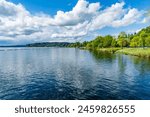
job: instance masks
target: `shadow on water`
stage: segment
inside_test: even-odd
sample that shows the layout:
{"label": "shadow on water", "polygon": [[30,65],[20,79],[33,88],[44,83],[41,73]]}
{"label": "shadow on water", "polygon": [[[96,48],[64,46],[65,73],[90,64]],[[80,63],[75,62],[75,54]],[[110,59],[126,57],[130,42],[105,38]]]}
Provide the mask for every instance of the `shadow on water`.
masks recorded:
{"label": "shadow on water", "polygon": [[133,63],[138,70],[139,68],[139,72],[140,70],[143,74],[145,72],[143,71],[148,71],[149,70],[150,72],[150,59],[137,57],[130,56],[130,58]]}
{"label": "shadow on water", "polygon": [[[104,87],[100,87],[99,89],[101,88],[105,88],[105,85],[109,85],[109,88],[111,87],[111,89],[105,89],[105,91],[109,92],[110,93],[102,92],[107,95],[109,96],[104,98],[107,99],[150,99],[150,92],[149,94],[150,88],[150,60],[128,55],[118,54],[113,54],[105,52],[95,51],[90,51],[97,63],[102,66],[103,69],[100,71],[99,72],[103,71],[105,75],[102,77],[100,78],[103,80],[99,80],[103,85],[104,81],[105,83]],[[107,80],[107,82],[105,82],[106,78]]]}
{"label": "shadow on water", "polygon": [[89,51],[93,56],[96,60],[100,60],[109,61],[113,61],[116,57],[116,55],[109,52],[104,52],[96,50],[89,50]]}

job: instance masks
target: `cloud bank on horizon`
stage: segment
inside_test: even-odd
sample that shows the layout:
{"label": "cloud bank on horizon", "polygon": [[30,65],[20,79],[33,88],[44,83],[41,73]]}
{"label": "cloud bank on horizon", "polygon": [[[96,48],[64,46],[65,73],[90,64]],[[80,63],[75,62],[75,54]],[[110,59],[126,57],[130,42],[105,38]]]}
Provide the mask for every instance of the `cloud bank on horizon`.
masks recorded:
{"label": "cloud bank on horizon", "polygon": [[71,42],[75,40],[85,39],[88,35],[94,35],[97,30],[101,30],[106,27],[111,27],[115,28],[127,26],[131,25],[135,23],[145,23],[150,21],[150,19],[144,17],[144,12],[143,10],[139,10],[136,8],[125,8],[125,2],[120,2],[113,4],[110,6],[103,9],[100,7],[102,6],[99,2],[93,3],[89,3],[88,1],[84,0],[78,0],[77,4],[73,7],[71,11],[66,12],[62,11],[58,11],[56,15],[52,16],[48,15],[49,14],[39,13],[33,14],[29,11],[21,4],[15,4],[11,2],[4,0],[0,0],[0,42],[6,41],[11,43],[14,44],[26,43],[50,41],[67,41]]}

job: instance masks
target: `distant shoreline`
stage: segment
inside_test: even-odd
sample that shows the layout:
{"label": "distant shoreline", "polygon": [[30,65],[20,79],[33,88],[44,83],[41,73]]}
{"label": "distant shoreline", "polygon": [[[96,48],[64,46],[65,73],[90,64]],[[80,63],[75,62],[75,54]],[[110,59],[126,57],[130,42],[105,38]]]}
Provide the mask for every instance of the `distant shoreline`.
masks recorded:
{"label": "distant shoreline", "polygon": [[0,46],[0,48],[4,48],[11,47],[26,47],[26,45],[13,45],[15,46],[11,45],[13,46]]}
{"label": "distant shoreline", "polygon": [[[121,48],[117,47],[107,48],[95,48],[95,49],[83,47],[80,48],[79,46],[79,49],[92,50],[94,50],[102,52],[107,52],[115,54],[116,53],[124,54],[129,55],[141,57],[145,58],[149,58],[150,60],[150,48]],[[16,45],[4,46],[0,46],[0,48],[16,47],[61,47],[72,48],[76,48],[74,47],[69,47],[70,44],[74,44],[73,43],[65,42],[45,42],[43,43],[36,43],[24,45]]]}

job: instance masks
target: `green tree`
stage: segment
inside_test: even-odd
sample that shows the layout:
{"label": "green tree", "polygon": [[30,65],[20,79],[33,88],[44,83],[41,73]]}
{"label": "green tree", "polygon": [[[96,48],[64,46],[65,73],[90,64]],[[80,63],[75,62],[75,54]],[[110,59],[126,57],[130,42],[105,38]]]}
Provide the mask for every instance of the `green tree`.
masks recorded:
{"label": "green tree", "polygon": [[148,36],[145,41],[145,45],[148,47],[150,47],[150,36]]}
{"label": "green tree", "polygon": [[147,36],[145,32],[143,30],[140,34],[140,47],[141,45],[144,49],[145,45],[145,41]]}
{"label": "green tree", "polygon": [[113,39],[111,43],[111,47],[116,47],[117,46],[117,42],[116,39]]}
{"label": "green tree", "polygon": [[84,47],[87,47],[85,46],[89,43],[85,41],[82,43],[83,48]]}
{"label": "green tree", "polygon": [[76,49],[77,48],[81,47],[81,43],[80,42],[76,42],[75,45]]}
{"label": "green tree", "polygon": [[95,40],[92,41],[92,47],[95,48],[99,47],[103,47],[103,37],[102,36],[98,36]]}
{"label": "green tree", "polygon": [[90,43],[89,43],[85,46],[88,48],[92,48],[92,44]]}
{"label": "green tree", "polygon": [[104,37],[103,42],[103,47],[110,47],[112,42],[113,38],[111,35],[108,35]]}
{"label": "green tree", "polygon": [[139,43],[139,38],[140,37],[137,36],[133,37],[133,38],[130,43],[130,47],[138,47]]}
{"label": "green tree", "polygon": [[123,50],[123,47],[127,47],[129,43],[128,42],[128,41],[122,38],[120,38],[117,42],[117,43]]}
{"label": "green tree", "polygon": [[118,36],[118,44],[123,50],[123,47],[126,47],[128,43],[127,40],[127,34],[125,32],[121,32]]}

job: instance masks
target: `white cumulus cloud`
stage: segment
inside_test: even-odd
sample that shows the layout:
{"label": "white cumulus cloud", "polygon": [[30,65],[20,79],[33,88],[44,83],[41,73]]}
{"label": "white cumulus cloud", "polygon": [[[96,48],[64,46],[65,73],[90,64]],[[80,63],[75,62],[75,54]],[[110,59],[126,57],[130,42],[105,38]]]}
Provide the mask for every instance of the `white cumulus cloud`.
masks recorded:
{"label": "white cumulus cloud", "polygon": [[122,19],[113,21],[112,24],[112,26],[117,27],[123,26],[127,26],[133,23],[137,22],[138,18],[140,18],[142,15],[137,9],[133,8],[134,9],[129,9],[128,13],[124,15],[124,17]]}
{"label": "white cumulus cloud", "polygon": [[84,0],[78,0],[77,4],[73,7],[71,11],[63,12],[65,11],[58,11],[56,15],[52,16],[43,13],[42,15],[41,13],[31,14],[30,11],[25,10],[27,9],[21,4],[15,4],[11,2],[4,0],[0,0],[0,41],[10,41],[16,43],[28,43],[42,41],[72,41],[75,39],[83,39],[81,38],[88,36],[92,31],[95,35],[94,31],[96,31],[105,27],[118,27],[132,25],[130,24],[136,23],[140,20],[142,16],[142,12],[135,8],[124,8],[125,4],[124,2],[116,3],[110,6],[103,9],[101,9],[101,5],[99,2],[95,3],[89,3],[88,1]]}

